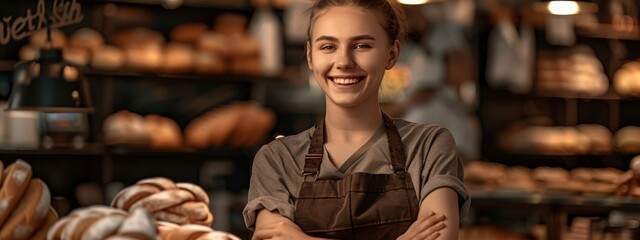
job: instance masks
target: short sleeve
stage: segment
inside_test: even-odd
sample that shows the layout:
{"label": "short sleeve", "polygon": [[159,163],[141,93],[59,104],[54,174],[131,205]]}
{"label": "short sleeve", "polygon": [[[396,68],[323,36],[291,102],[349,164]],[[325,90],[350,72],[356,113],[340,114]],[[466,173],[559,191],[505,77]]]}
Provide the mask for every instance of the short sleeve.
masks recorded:
{"label": "short sleeve", "polygon": [[243,211],[244,220],[247,228],[254,230],[257,217],[257,212],[262,209],[266,209],[270,211],[278,211],[280,215],[288,218],[293,221],[294,212],[295,208],[293,204],[291,191],[288,189],[284,178],[285,172],[282,162],[282,158],[278,155],[266,144],[255,154],[252,170],[248,195],[248,202]]}
{"label": "short sleeve", "polygon": [[424,168],[421,175],[422,191],[421,190],[420,203],[431,192],[439,188],[447,187],[452,189],[458,194],[459,211],[461,220],[468,213],[470,205],[470,199],[466,188],[463,183],[464,172],[462,163],[458,155],[455,143],[451,133],[445,128],[440,128],[435,134],[427,155],[425,161]]}

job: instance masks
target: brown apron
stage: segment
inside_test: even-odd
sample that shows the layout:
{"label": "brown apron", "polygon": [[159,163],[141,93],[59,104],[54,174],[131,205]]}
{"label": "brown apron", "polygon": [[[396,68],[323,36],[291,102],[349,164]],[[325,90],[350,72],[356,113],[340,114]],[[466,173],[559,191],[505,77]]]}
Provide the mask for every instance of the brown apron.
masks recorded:
{"label": "brown apron", "polygon": [[324,139],[324,120],[317,124],[310,145],[309,151],[305,158],[305,164],[303,172],[305,179],[296,202],[295,223],[307,234],[317,237],[340,239],[395,239],[406,231],[416,219],[419,210],[418,201],[410,176],[405,170],[405,161],[402,142],[396,127],[388,117],[383,114],[391,160],[390,165],[393,170],[394,174],[353,173],[338,180],[316,180],[322,159]]}

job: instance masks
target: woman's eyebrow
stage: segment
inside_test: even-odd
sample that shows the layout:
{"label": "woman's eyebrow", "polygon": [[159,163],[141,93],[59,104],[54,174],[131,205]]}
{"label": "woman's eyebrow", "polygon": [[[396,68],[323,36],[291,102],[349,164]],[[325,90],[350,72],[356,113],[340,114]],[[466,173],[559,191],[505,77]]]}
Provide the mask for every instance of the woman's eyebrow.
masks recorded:
{"label": "woman's eyebrow", "polygon": [[328,41],[333,41],[333,42],[337,41],[337,38],[330,36],[323,35],[315,39],[315,41],[319,41],[323,40]]}
{"label": "woman's eyebrow", "polygon": [[[350,38],[349,37],[350,41],[365,40],[376,40],[376,38],[370,35],[358,35]],[[322,40],[336,42],[339,40],[335,37],[323,35],[315,39],[315,41],[320,41]]]}

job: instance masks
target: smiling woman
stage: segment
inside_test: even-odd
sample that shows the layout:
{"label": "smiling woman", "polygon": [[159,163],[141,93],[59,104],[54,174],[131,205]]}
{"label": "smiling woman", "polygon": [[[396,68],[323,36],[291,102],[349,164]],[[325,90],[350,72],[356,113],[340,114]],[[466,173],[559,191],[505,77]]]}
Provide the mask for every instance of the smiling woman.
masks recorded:
{"label": "smiling woman", "polygon": [[380,110],[378,93],[385,71],[392,68],[398,59],[405,27],[404,15],[395,0],[318,0],[310,10],[309,39],[307,43],[308,66],[326,98],[326,116],[316,126],[296,135],[280,138],[262,147],[255,157],[248,202],[243,213],[247,227],[256,229],[252,239],[310,239],[319,238],[352,239],[457,239],[459,220],[467,211],[469,200],[466,189],[462,183],[463,170],[452,136],[448,130],[436,125],[417,124],[398,119],[391,119]]}

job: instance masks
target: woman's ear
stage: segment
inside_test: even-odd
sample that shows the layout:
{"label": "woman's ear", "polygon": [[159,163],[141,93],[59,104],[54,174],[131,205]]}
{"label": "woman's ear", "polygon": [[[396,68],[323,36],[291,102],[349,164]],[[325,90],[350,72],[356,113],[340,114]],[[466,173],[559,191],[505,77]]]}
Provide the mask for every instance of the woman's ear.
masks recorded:
{"label": "woman's ear", "polygon": [[306,43],[306,54],[307,62],[309,70],[313,71],[312,65],[311,48],[310,43],[308,40]]}
{"label": "woman's ear", "polygon": [[391,69],[395,65],[398,60],[400,52],[400,42],[397,40],[396,39],[390,49],[389,57],[388,62],[386,68],[387,70]]}

